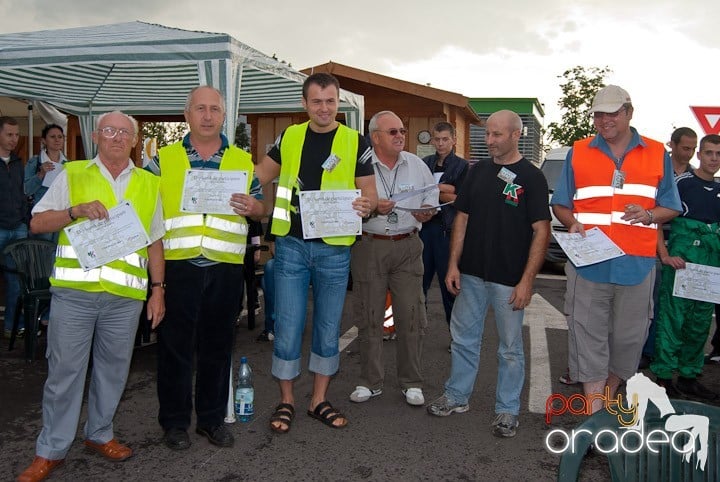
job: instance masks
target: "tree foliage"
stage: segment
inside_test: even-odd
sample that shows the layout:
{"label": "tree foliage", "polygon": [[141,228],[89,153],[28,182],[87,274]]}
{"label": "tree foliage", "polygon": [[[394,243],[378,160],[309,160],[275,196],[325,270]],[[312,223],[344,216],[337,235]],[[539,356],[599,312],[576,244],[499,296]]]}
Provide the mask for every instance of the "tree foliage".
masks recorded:
{"label": "tree foliage", "polygon": [[251,141],[247,131],[246,124],[243,122],[238,122],[235,133],[235,137],[234,142],[236,146],[247,151],[249,151]]}
{"label": "tree foliage", "polygon": [[184,135],[189,129],[187,123],[181,122],[143,122],[142,133],[143,139],[152,138],[156,138],[158,147],[169,145],[182,139]]}
{"label": "tree foliage", "polygon": [[559,78],[566,79],[560,85],[563,96],[557,101],[562,113],[561,122],[552,122],[548,125],[547,134],[550,143],[566,146],[570,146],[576,141],[596,134],[589,112],[593,98],[597,91],[605,86],[605,77],[612,72],[608,67],[589,67],[577,66],[564,72]]}

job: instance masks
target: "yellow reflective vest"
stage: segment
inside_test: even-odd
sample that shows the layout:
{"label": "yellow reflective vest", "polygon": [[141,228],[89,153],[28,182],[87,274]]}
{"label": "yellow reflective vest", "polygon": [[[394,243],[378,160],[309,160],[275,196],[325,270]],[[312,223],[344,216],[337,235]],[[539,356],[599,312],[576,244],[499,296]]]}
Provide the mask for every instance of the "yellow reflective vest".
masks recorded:
{"label": "yellow reflective vest", "polygon": [[[185,148],[181,141],[159,149],[160,173],[160,191],[165,219],[166,233],[163,239],[165,259],[170,260],[192,259],[201,256],[214,261],[242,265],[246,248],[248,227],[245,217],[237,215],[203,214],[181,212],[180,207],[185,176],[190,164]],[[229,146],[225,149],[220,165],[219,170],[243,170],[248,172],[247,180],[249,193],[254,170],[250,154],[234,146]]]}
{"label": "yellow reflective vest", "polygon": [[[283,135],[280,148],[281,154],[281,168],[273,213],[271,233],[276,235],[283,236],[289,232],[291,223],[290,214],[296,210],[291,204],[293,192],[300,190],[297,181],[304,142],[309,122],[288,127]],[[358,132],[343,125],[339,124],[332,143],[331,152],[339,158],[339,162],[331,172],[323,168],[321,183],[321,190],[341,190],[356,189],[355,180],[355,171],[357,162]],[[322,238],[324,242],[331,245],[346,246],[353,245],[356,236],[333,236]]]}
{"label": "yellow reflective vest", "polygon": [[[147,269],[148,259],[147,248],[143,248],[129,255],[88,271],[83,270],[64,230],[60,230],[53,273],[50,279],[52,286],[76,289],[91,292],[107,292],[118,296],[141,300],[146,300],[148,279]],[[89,161],[77,161],[64,164],[68,179],[70,203],[72,206],[98,200],[108,209],[117,205],[118,201],[109,182],[103,176],[98,165]],[[132,204],[146,231],[149,232],[157,202],[159,191],[159,179],[149,172],[136,168],[131,171],[131,175],[124,199]],[[70,224],[81,222],[77,220]]]}

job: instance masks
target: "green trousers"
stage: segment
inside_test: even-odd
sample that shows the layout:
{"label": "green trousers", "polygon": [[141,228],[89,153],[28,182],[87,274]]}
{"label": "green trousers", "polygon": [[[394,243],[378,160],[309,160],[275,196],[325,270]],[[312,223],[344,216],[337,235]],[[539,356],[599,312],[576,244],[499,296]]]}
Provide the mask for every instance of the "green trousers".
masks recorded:
{"label": "green trousers", "polygon": [[[675,370],[681,377],[694,378],[701,373],[704,362],[704,347],[708,336],[715,304],[672,296],[675,277],[675,269],[663,264],[656,323],[655,356],[650,368],[660,378],[671,379]],[[670,238],[668,244],[669,256],[679,256],[687,262],[720,267],[720,224],[714,223],[709,225],[695,220],[679,217],[672,221]]]}

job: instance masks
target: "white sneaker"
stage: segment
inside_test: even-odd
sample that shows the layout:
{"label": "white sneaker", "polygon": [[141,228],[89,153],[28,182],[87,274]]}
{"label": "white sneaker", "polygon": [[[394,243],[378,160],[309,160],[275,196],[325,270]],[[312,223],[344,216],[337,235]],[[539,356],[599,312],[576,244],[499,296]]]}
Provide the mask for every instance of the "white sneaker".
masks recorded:
{"label": "white sneaker", "polygon": [[356,390],[351,393],[350,398],[352,402],[360,403],[368,401],[372,397],[378,396],[382,394],[382,389],[372,390],[364,386],[356,386]]}
{"label": "white sneaker", "polygon": [[406,402],[411,405],[416,406],[424,405],[425,401],[421,388],[410,388],[402,391],[406,398]]}

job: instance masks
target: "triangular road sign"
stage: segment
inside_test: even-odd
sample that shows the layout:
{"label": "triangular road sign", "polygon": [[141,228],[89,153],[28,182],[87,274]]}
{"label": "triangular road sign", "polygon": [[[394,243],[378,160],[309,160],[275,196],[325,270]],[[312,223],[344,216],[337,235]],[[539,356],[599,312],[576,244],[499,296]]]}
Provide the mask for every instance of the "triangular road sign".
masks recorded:
{"label": "triangular road sign", "polygon": [[690,106],[690,108],[706,134],[720,134],[720,107],[712,107]]}

